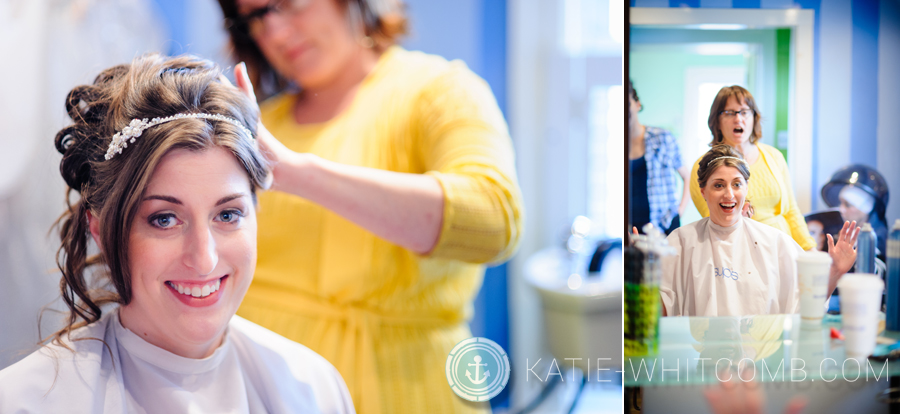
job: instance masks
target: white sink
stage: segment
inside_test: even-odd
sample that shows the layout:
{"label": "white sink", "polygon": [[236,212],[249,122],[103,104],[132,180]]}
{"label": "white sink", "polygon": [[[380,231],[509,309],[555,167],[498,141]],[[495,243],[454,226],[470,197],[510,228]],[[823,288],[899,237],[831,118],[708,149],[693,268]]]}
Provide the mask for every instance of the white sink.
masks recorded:
{"label": "white sink", "polygon": [[545,337],[551,352],[561,369],[572,366],[574,357],[574,365],[596,376],[598,368],[622,369],[622,309],[623,297],[622,260],[620,250],[615,250],[608,256],[600,272],[591,273],[586,276],[572,275],[569,252],[562,248],[547,248],[533,255],[525,264],[526,281],[539,292],[542,303]]}

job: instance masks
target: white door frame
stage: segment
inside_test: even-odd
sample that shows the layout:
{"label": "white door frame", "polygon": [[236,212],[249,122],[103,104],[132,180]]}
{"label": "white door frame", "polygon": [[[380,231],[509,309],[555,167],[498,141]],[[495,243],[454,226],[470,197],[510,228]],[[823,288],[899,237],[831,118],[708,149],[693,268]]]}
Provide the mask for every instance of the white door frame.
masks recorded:
{"label": "white door frame", "polygon": [[812,183],[812,161],[813,123],[814,11],[797,9],[772,10],[754,9],[655,8],[630,8],[630,22],[631,26],[676,27],[696,27],[702,24],[732,24],[743,25],[749,28],[792,28],[791,45],[791,70],[788,127],[788,161],[794,193],[797,199],[799,209],[803,212],[810,212],[812,205],[813,194]]}

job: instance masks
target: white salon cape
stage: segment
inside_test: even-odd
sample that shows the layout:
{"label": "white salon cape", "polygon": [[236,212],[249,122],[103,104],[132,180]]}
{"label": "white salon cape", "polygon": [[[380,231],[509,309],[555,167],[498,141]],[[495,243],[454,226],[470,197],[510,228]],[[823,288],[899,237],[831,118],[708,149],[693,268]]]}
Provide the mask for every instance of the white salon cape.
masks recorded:
{"label": "white salon cape", "polygon": [[664,257],[660,290],[662,302],[668,316],[732,316],[799,313],[799,293],[796,260],[802,249],[790,236],[772,227],[743,217],[732,227],[717,226],[708,217],[675,230],[667,238],[667,242],[677,251],[676,255]]}
{"label": "white salon cape", "polygon": [[0,413],[355,413],[351,397],[338,371],[322,357],[307,348],[237,316],[230,321],[223,344],[205,359],[184,358],[152,345],[121,325],[116,311],[111,311],[97,322],[72,332],[72,338],[102,338],[109,347],[94,339],[68,342],[76,353],[55,345],[45,346],[14,365],[0,371]]}

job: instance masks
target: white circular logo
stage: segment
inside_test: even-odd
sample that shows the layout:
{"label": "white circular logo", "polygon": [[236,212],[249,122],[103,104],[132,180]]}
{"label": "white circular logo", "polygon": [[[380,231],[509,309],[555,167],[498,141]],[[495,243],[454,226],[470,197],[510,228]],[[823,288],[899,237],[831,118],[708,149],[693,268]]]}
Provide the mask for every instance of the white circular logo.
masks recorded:
{"label": "white circular logo", "polygon": [[501,346],[486,338],[480,337],[474,337],[459,342],[452,350],[448,356],[446,364],[446,376],[451,389],[459,396],[470,401],[488,401],[504,389],[508,382],[510,374],[510,366],[508,356]]}

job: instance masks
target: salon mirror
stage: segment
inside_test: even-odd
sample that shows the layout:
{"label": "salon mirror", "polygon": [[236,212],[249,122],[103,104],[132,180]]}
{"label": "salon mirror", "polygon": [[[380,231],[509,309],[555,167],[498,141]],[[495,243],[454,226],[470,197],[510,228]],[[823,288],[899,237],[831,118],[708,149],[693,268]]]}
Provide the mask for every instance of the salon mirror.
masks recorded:
{"label": "salon mirror", "polygon": [[[752,92],[762,113],[763,142],[781,150],[787,159],[800,211],[809,211],[813,200],[811,157],[813,115],[813,11],[796,9],[772,10],[752,9],[656,8],[634,7],[630,11],[630,52],[629,75],[639,96],[643,108],[639,114],[640,123],[670,130],[680,145],[683,164],[690,166],[707,150],[712,136],[707,125],[709,108],[720,87],[735,84],[743,86]],[[689,203],[680,219],[682,227],[701,218],[693,204]]]}

